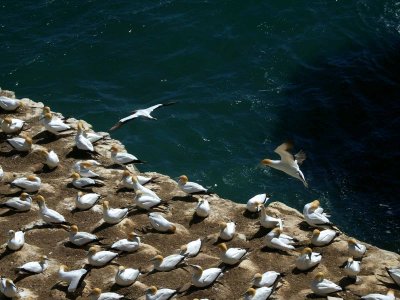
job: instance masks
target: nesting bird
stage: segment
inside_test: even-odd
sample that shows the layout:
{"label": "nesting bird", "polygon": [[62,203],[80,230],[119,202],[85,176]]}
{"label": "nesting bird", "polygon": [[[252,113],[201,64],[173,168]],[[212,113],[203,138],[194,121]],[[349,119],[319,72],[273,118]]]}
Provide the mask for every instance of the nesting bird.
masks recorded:
{"label": "nesting bird", "polygon": [[104,182],[100,180],[86,177],[81,177],[78,173],[74,172],[73,174],[72,172],[71,178],[73,178],[72,185],[77,188],[80,189],[96,186],[103,186],[104,184]]}
{"label": "nesting bird", "polygon": [[223,274],[223,270],[220,268],[211,268],[204,270],[203,270],[201,266],[197,265],[189,265],[193,268],[194,272],[192,276],[192,285],[196,287],[203,288],[211,285],[217,281]]}
{"label": "nesting bird", "polygon": [[43,254],[40,258],[40,261],[29,262],[15,269],[21,274],[38,274],[44,272],[48,267],[48,257],[44,255]]}
{"label": "nesting bird", "polygon": [[249,212],[254,212],[252,213],[258,212],[260,211],[262,206],[269,200],[269,196],[265,193],[263,194],[259,194],[254,196],[247,201],[246,208]]}
{"label": "nesting bird", "polygon": [[98,246],[92,246],[91,248],[90,246],[88,253],[87,252],[88,262],[89,264],[96,267],[100,267],[104,266],[110,262],[119,255],[117,253],[110,251],[104,250],[100,250]]}
{"label": "nesting bird", "polygon": [[286,251],[295,249],[294,245],[293,247],[294,242],[292,238],[286,235],[282,235],[282,230],[279,228],[275,228],[265,236],[265,245],[270,248],[275,249]]}
{"label": "nesting bird", "polygon": [[105,292],[104,294],[100,288],[94,288],[88,296],[89,300],[117,300],[125,298],[126,297],[117,293],[111,292]]}
{"label": "nesting bird", "polygon": [[59,164],[59,159],[56,153],[52,150],[48,151],[47,149],[42,148],[37,151],[45,158],[45,162],[44,163],[49,169],[53,169],[57,167]]}
{"label": "nesting bird", "polygon": [[44,109],[44,113],[43,117],[42,122],[46,130],[55,135],[59,135],[60,134],[71,130],[71,127],[63,122],[62,120],[57,117],[56,117],[50,112],[46,112],[48,111]]}
{"label": "nesting bird", "polygon": [[354,238],[352,238],[348,240],[348,248],[349,256],[352,256],[353,258],[360,259],[365,255],[366,251],[366,246],[362,244],[357,242]]}
{"label": "nesting bird", "polygon": [[337,232],[333,230],[329,229],[326,229],[321,231],[317,229],[314,229],[311,240],[312,245],[319,247],[324,246],[325,246],[331,243],[337,235]]}
{"label": "nesting bird", "polygon": [[155,197],[152,195],[144,193],[140,190],[138,190],[135,192],[135,196],[133,200],[133,203],[138,207],[145,210],[149,210],[154,207],[158,206],[161,202],[161,200],[159,197]]}
{"label": "nesting bird", "polygon": [[249,288],[244,294],[244,300],[265,300],[269,298],[273,291],[273,288],[269,287],[261,287],[256,289],[252,288]]}
{"label": "nesting bird", "polygon": [[173,254],[164,258],[164,257],[160,255],[156,255],[155,257],[150,260],[153,264],[153,269],[159,271],[165,272],[170,271],[174,269],[181,263],[185,260],[186,256],[179,254]]}
{"label": "nesting bird", "polygon": [[80,209],[81,210],[87,210],[94,206],[101,198],[101,195],[100,195],[96,193],[92,193],[84,194],[80,191],[79,191],[76,196],[75,201],[76,208]]}
{"label": "nesting bird", "polygon": [[27,135],[26,135],[20,134],[22,135],[12,138],[6,140],[9,145],[15,150],[21,152],[28,152],[32,149],[32,145],[33,143],[32,138]]}
{"label": "nesting bird", "polygon": [[3,110],[8,111],[14,111],[19,108],[22,107],[24,107],[24,103],[20,100],[19,99],[15,99],[4,96],[0,96],[0,106]]}
{"label": "nesting bird", "polygon": [[174,298],[174,297],[177,293],[177,290],[169,289],[168,288],[158,289],[154,286],[149,286],[151,287],[147,288],[145,294],[146,300],[168,300]]}
{"label": "nesting bird", "polygon": [[[89,168],[95,165],[99,165],[95,160],[88,160],[86,161],[80,161],[74,165],[73,169],[76,172],[82,177],[93,178],[99,177],[99,174],[98,174],[93,171]],[[96,164],[92,163],[95,162],[98,164]]]}
{"label": "nesting bird", "polygon": [[274,271],[268,271],[264,273],[263,274],[257,273],[253,276],[252,281],[253,286],[258,287],[271,287],[281,278],[282,274]]}
{"label": "nesting bird", "polygon": [[355,260],[351,257],[349,259],[348,257],[347,263],[344,268],[344,272],[345,272],[347,276],[353,279],[357,280],[357,276],[360,271],[360,262]]}
{"label": "nesting bird", "polygon": [[25,123],[25,121],[18,119],[9,117],[5,117],[1,122],[1,129],[4,133],[9,134],[17,133],[21,131],[22,130]]}
{"label": "nesting bird", "polygon": [[149,219],[152,226],[155,230],[162,232],[170,232],[174,233],[176,230],[176,226],[171,222],[166,219],[161,215],[157,213],[149,213]]}
{"label": "nesting bird", "polygon": [[387,267],[385,268],[387,272],[394,282],[399,286],[400,286],[400,268],[387,268]]}
{"label": "nesting bird", "polygon": [[129,153],[124,152],[120,152],[120,150],[118,146],[113,144],[110,150],[111,152],[111,157],[112,161],[116,164],[125,165],[135,163],[144,163],[135,156]]}
{"label": "nesting bird", "polygon": [[9,238],[7,241],[7,245],[8,249],[15,251],[21,249],[23,246],[25,242],[24,233],[23,231],[19,231],[9,230],[8,233]]}
{"label": "nesting bird", "polygon": [[272,229],[278,227],[282,230],[283,230],[283,222],[281,218],[277,218],[270,216],[266,213],[266,209],[264,205],[261,205],[261,212],[259,221],[261,226],[267,229]]}
{"label": "nesting bird", "polygon": [[188,194],[194,194],[203,193],[207,193],[207,189],[197,183],[188,181],[188,177],[186,175],[182,175],[179,177],[178,186],[183,192],[184,192]]}
{"label": "nesting bird", "polygon": [[315,295],[325,296],[342,290],[342,288],[336,284],[329,280],[325,279],[324,278],[324,274],[320,271],[315,277],[311,283],[311,289]]}
{"label": "nesting bird", "polygon": [[140,246],[141,242],[140,243],[140,238],[136,233],[132,232],[130,232],[127,239],[122,239],[115,242],[111,245],[111,249],[116,250],[127,252],[133,252],[138,250]]}
{"label": "nesting bird", "polygon": [[30,211],[32,202],[32,197],[28,194],[24,192],[18,197],[14,197],[10,199],[5,202],[0,204],[0,207],[6,207],[15,211],[22,212]]}
{"label": "nesting bird", "polygon": [[68,292],[71,293],[75,292],[81,282],[82,277],[87,274],[88,271],[85,268],[67,271],[68,267],[64,265],[60,265],[58,273],[58,276],[60,280],[68,283]]}
{"label": "nesting bird", "polygon": [[220,243],[219,245],[218,243],[218,247],[222,252],[220,257],[222,261],[222,262],[228,265],[234,265],[242,261],[244,258],[248,253],[248,249],[238,248],[227,248],[227,245],[224,243]]}
{"label": "nesting bird", "polygon": [[40,189],[41,185],[41,180],[38,176],[32,175],[28,175],[30,176],[18,178],[14,180],[11,182],[11,186],[14,186],[19,188],[26,192],[36,192]]}
{"label": "nesting bird", "polygon": [[73,244],[77,246],[82,246],[86,245],[90,243],[99,241],[99,238],[95,235],[91,233],[80,231],[79,230],[77,225],[72,225],[68,228],[69,234],[69,241]]}
{"label": "nesting bird", "polygon": [[219,235],[219,238],[222,240],[227,241],[231,240],[235,236],[236,230],[236,226],[235,222],[232,221],[227,223],[224,222],[220,224],[220,228],[221,228]]}
{"label": "nesting bird", "polygon": [[61,214],[54,210],[50,209],[46,206],[45,198],[43,196],[39,195],[35,197],[35,201],[38,203],[39,209],[39,214],[43,221],[48,224],[62,224],[67,223],[65,219]]}
{"label": "nesting bird", "polygon": [[137,176],[133,175],[131,177],[132,183],[132,187],[135,191],[135,192],[139,191],[144,195],[148,195],[152,197],[161,201],[157,194],[148,188],[143,186],[138,180]]}
{"label": "nesting bird", "polygon": [[109,202],[104,200],[103,205],[103,219],[105,223],[112,224],[116,224],[120,222],[127,216],[129,212],[129,208],[122,208],[124,209],[118,208],[110,208],[109,206]]}
{"label": "nesting bird", "polygon": [[78,150],[79,149],[80,150],[94,152],[94,148],[92,142],[90,142],[90,140],[86,138],[84,132],[83,123],[80,121],[79,120],[77,127],[77,133],[75,137],[75,144]]}
{"label": "nesting bird", "polygon": [[396,299],[393,290],[389,289],[386,295],[375,293],[366,295],[361,297],[362,300],[394,300]]}
{"label": "nesting bird", "polygon": [[305,247],[307,248],[304,248],[301,255],[296,259],[295,264],[297,269],[303,271],[309,270],[319,264],[323,256],[319,253],[313,252],[311,248]]}
{"label": "nesting bird", "polygon": [[321,208],[320,207],[320,203],[317,199],[312,202],[307,204],[306,205],[303,210],[303,215],[305,219],[305,220],[310,226],[314,226],[319,227],[325,225],[330,225],[332,224],[328,218],[330,216],[325,213],[323,213],[323,209]]}
{"label": "nesting bird", "polygon": [[199,199],[197,205],[196,204],[195,214],[200,217],[205,218],[209,216],[210,212],[210,206],[208,200],[204,199]]}
{"label": "nesting bird", "polygon": [[4,277],[0,277],[0,292],[4,294],[7,297],[12,299],[19,298],[20,298],[20,292],[18,288],[17,288],[15,284],[11,279]]}
{"label": "nesting bird", "polygon": [[197,256],[201,249],[202,245],[202,241],[199,237],[199,239],[192,241],[181,247],[181,251],[180,254],[185,256],[188,257],[193,257]]}

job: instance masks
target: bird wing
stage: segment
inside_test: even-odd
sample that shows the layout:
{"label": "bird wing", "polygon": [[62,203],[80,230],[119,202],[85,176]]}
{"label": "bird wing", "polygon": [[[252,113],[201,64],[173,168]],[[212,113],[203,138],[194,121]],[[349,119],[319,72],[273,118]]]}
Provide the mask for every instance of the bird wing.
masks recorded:
{"label": "bird wing", "polygon": [[112,131],[117,129],[126,123],[140,116],[140,111],[142,110],[134,110],[136,111],[132,111],[132,114],[126,117],[119,120],[114,126],[109,129],[109,131]]}
{"label": "bird wing", "polygon": [[296,160],[298,165],[301,165],[304,161],[306,158],[306,153],[302,150],[301,150],[296,154],[294,155],[295,159]]}
{"label": "bird wing", "polygon": [[61,214],[56,211],[51,209],[47,209],[43,214],[43,218],[47,218],[53,222],[54,221],[61,222],[65,222],[65,218]]}
{"label": "bird wing", "polygon": [[276,153],[280,155],[282,161],[287,162],[285,163],[291,164],[294,162],[294,158],[292,154],[289,152],[287,151],[290,150],[292,148],[292,144],[288,142],[286,142],[277,147],[274,151]]}
{"label": "bird wing", "polygon": [[18,268],[19,270],[28,272],[33,273],[38,273],[42,271],[42,269],[41,265],[37,262],[29,262]]}

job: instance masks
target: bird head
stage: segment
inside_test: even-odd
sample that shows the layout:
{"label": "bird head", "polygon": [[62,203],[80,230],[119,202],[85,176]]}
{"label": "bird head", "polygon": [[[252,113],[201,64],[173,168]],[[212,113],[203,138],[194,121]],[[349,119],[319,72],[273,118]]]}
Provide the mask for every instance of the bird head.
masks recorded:
{"label": "bird head", "polygon": [[110,151],[113,152],[118,152],[119,150],[118,146],[114,144],[113,146],[112,144]]}
{"label": "bird head", "polygon": [[99,247],[97,246],[93,246],[89,248],[88,253],[90,255],[92,255],[98,252],[99,251]]}
{"label": "bird head", "polygon": [[28,177],[27,175],[27,180],[32,181],[36,181],[37,177],[34,175],[29,175]]}
{"label": "bird head", "polygon": [[74,172],[73,172],[70,177],[71,179],[72,177],[74,181],[75,180],[82,178],[81,177],[78,173]]}
{"label": "bird head", "polygon": [[9,237],[14,237],[15,233],[15,231],[13,230],[9,230],[8,233]]}
{"label": "bird head", "polygon": [[125,269],[125,267],[121,265],[118,267],[119,272],[120,271],[126,270]]}
{"label": "bird head", "polygon": [[156,256],[149,260],[149,261],[153,262],[157,262],[161,263],[163,260],[164,259],[163,256],[160,255],[156,255]]}
{"label": "bird head", "polygon": [[92,163],[88,161],[84,161],[86,162],[82,162],[81,164],[84,168],[88,168],[92,166]]}
{"label": "bird head", "polygon": [[4,122],[8,124],[9,125],[13,124],[12,123],[12,118],[10,117],[5,117],[4,120]]}
{"label": "bird head", "polygon": [[131,176],[131,174],[128,170],[124,170],[122,174],[123,179],[125,177]]}
{"label": "bird head", "polygon": [[52,118],[52,113],[48,112],[44,114],[44,118],[47,120],[51,120]]}
{"label": "bird head", "polygon": [[185,253],[187,250],[187,245],[185,245],[187,244],[183,245],[180,247],[180,251],[182,251],[179,253]]}
{"label": "bird head", "polygon": [[227,223],[225,222],[220,222],[219,225],[220,229],[222,230],[226,228],[227,227]]}
{"label": "bird head", "polygon": [[154,286],[150,286],[150,287],[146,289],[146,293],[151,293],[149,294],[155,295],[157,293],[158,289]]}
{"label": "bird head", "polygon": [[40,258],[40,262],[43,263],[44,263],[44,262],[49,260],[47,256],[45,255],[41,255]]}
{"label": "bird head", "polygon": [[43,112],[44,114],[52,112],[51,111],[51,110],[49,106],[44,106],[43,108]]}
{"label": "bird head", "polygon": [[80,197],[84,196],[83,195],[83,192],[82,191],[78,191],[77,195]]}
{"label": "bird head", "polygon": [[282,232],[282,230],[281,229],[277,227],[278,228],[275,228],[272,230],[275,235],[275,236],[279,236]]}
{"label": "bird head", "polygon": [[175,233],[177,228],[176,227],[176,226],[172,224],[170,227],[170,232]]}
{"label": "bird head", "polygon": [[394,290],[393,289],[389,289],[387,293],[387,295],[391,295],[394,296]]}
{"label": "bird head", "polygon": [[102,202],[104,203],[101,205],[103,205],[103,209],[106,210],[110,209],[109,208],[109,201],[106,200]]}
{"label": "bird head", "polygon": [[324,273],[323,272],[319,272],[315,275],[315,279],[318,281],[322,281],[324,278]]}
{"label": "bird head", "polygon": [[349,264],[353,263],[354,260],[353,257],[349,257],[347,261]]}
{"label": "bird head", "polygon": [[135,239],[138,235],[134,232],[129,232],[128,235],[128,240],[131,241]]}
{"label": "bird head", "polygon": [[256,290],[254,288],[250,288],[242,295],[246,296],[250,296],[254,297],[255,293],[256,295]]}
{"label": "bird head", "polygon": [[63,272],[67,270],[69,268],[65,265],[60,265],[59,268],[60,271]]}
{"label": "bird head", "polygon": [[263,159],[261,162],[262,165],[271,165],[272,164],[272,160],[268,159]]}
{"label": "bird head", "polygon": [[314,207],[318,208],[320,205],[320,201],[319,200],[315,200],[311,202],[311,206]]}
{"label": "bird head", "polygon": [[262,274],[261,273],[257,273],[253,276],[252,281],[259,280],[262,278]]}
{"label": "bird head", "polygon": [[96,298],[100,296],[102,292],[103,291],[99,288],[94,288],[89,295],[90,296],[95,296]]}
{"label": "bird head", "polygon": [[34,144],[33,143],[32,138],[30,136],[26,135],[22,135],[20,136],[24,138],[26,143],[30,145]]}
{"label": "bird head", "polygon": [[70,228],[71,232],[76,233],[78,232],[78,226],[76,225],[71,225]]}
{"label": "bird head", "polygon": [[182,175],[180,176],[179,177],[179,182],[180,182],[184,184],[186,184],[188,181],[188,177],[186,175]]}
{"label": "bird head", "polygon": [[203,273],[203,270],[201,266],[197,265],[194,265],[190,264],[192,265],[188,265],[193,268],[194,272],[200,275]]}
{"label": "bird head", "polygon": [[25,105],[26,104],[21,101],[19,101],[18,106],[18,107],[23,108]]}
{"label": "bird head", "polygon": [[356,248],[360,249],[360,247],[359,247],[357,242],[354,238],[350,238],[348,241],[349,246],[351,245],[356,247]]}
{"label": "bird head", "polygon": [[8,287],[15,285],[14,284],[12,280],[8,278],[5,279],[6,285]]}
{"label": "bird head", "polygon": [[227,250],[227,246],[225,243],[221,243],[216,246],[222,251],[226,252]]}
{"label": "bird head", "polygon": [[306,255],[310,257],[308,258],[311,258],[312,250],[311,248],[307,247],[302,250],[302,255]]}
{"label": "bird head", "polygon": [[45,205],[45,199],[42,195],[38,195],[33,199],[39,204],[37,205],[42,206],[44,203]]}
{"label": "bird head", "polygon": [[315,237],[319,236],[320,232],[320,230],[316,229],[314,229],[313,234],[312,233],[313,237]]}
{"label": "bird head", "polygon": [[25,192],[21,194],[20,197],[21,199],[26,200],[29,196],[29,194]]}

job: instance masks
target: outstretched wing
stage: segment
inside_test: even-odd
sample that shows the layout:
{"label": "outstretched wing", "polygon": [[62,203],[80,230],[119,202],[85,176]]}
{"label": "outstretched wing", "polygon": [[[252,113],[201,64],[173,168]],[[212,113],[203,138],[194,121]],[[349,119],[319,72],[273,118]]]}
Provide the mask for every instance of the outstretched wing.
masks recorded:
{"label": "outstretched wing", "polygon": [[304,161],[306,158],[306,153],[302,150],[301,150],[296,154],[294,155],[296,156],[294,156],[296,160],[298,165],[301,165]]}
{"label": "outstretched wing", "polygon": [[156,105],[146,108],[145,110],[149,113],[150,113],[155,110],[155,109],[163,106],[167,106],[172,105],[178,102],[167,102],[169,103],[157,104]]}
{"label": "outstretched wing", "polygon": [[290,164],[294,162],[294,158],[292,154],[287,151],[292,148],[292,144],[290,142],[286,142],[277,147],[274,151],[276,153],[280,155],[282,161],[286,162],[286,163]]}
{"label": "outstretched wing", "polygon": [[109,129],[109,131],[112,131],[117,129],[126,123],[138,117],[137,111],[133,111],[132,114],[118,121],[114,126]]}

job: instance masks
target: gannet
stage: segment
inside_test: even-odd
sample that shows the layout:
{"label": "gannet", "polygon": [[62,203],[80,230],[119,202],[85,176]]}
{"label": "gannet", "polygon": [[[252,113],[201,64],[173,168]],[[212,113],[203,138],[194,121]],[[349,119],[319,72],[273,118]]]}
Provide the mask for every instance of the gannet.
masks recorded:
{"label": "gannet", "polygon": [[11,186],[15,186],[25,191],[26,192],[34,192],[38,191],[41,185],[41,179],[38,177],[34,175],[28,175],[30,176],[18,178],[14,180],[11,182]]}
{"label": "gannet", "polygon": [[252,288],[249,288],[244,294],[244,300],[264,300],[269,299],[269,298],[273,291],[273,288],[269,287],[261,287],[256,289]]}
{"label": "gannet", "polygon": [[313,252],[311,248],[305,247],[307,248],[304,248],[301,255],[297,258],[295,262],[296,268],[302,271],[308,270],[319,264],[323,256],[319,253]]}
{"label": "gannet", "polygon": [[320,271],[315,277],[311,283],[311,289],[316,295],[325,296],[332,293],[337,292],[342,290],[342,288],[331,281],[326,279],[324,279],[324,274]]}
{"label": "gannet", "polygon": [[116,164],[121,164],[123,165],[135,163],[144,163],[135,156],[131,154],[125,152],[121,152],[119,151],[119,147],[116,145],[112,145],[111,150],[110,148],[111,153],[111,157],[112,161]]}
{"label": "gannet", "polygon": [[44,255],[43,254],[40,258],[40,261],[29,262],[15,269],[21,274],[38,274],[44,272],[48,267],[48,257]]}
{"label": "gannet", "polygon": [[148,194],[144,194],[141,190],[137,190],[135,193],[135,198],[134,196],[133,203],[138,207],[147,210],[149,210],[154,207],[160,204],[161,202],[160,198],[157,197],[157,198],[153,196]]}
{"label": "gannet", "polygon": [[25,121],[19,119],[8,117],[6,117],[2,120],[1,125],[1,129],[4,133],[8,134],[17,133],[21,131],[25,123]]}
{"label": "gannet", "polygon": [[31,207],[32,201],[32,199],[30,195],[24,192],[18,197],[14,197],[10,199],[5,202],[0,204],[0,207],[7,207],[13,210],[22,212],[29,211]]}
{"label": "gannet", "polygon": [[157,104],[147,108],[135,110],[131,112],[132,114],[126,117],[121,119],[113,126],[108,131],[112,131],[117,129],[129,121],[136,119],[134,118],[142,117],[147,118],[152,120],[156,120],[156,118],[152,117],[151,114],[154,110],[160,107],[167,106],[177,103],[175,102],[170,102],[162,104]]}
{"label": "gannet", "polygon": [[63,133],[67,131],[71,130],[71,127],[63,122],[62,120],[57,117],[53,116],[53,114],[49,112],[46,112],[43,117],[42,122],[46,130],[56,135]]}
{"label": "gannet", "polygon": [[43,148],[38,150],[38,152],[47,160],[43,163],[48,166],[49,169],[52,169],[57,167],[59,163],[59,159],[56,153],[52,150],[50,150],[50,152],[46,149]]}
{"label": "gannet", "polygon": [[220,268],[211,268],[204,270],[203,270],[201,266],[197,265],[189,265],[193,268],[194,272],[192,276],[192,284],[193,286],[201,288],[206,287],[211,285],[223,275],[223,270]]}
{"label": "gannet", "polygon": [[356,279],[358,274],[360,271],[360,262],[355,260],[351,257],[349,258],[348,258],[346,266],[344,267],[344,271],[348,277],[350,277]]}
{"label": "gannet", "polygon": [[91,233],[80,231],[79,230],[77,225],[72,225],[67,229],[69,232],[69,241],[73,244],[78,246],[82,246],[90,243],[99,241],[99,238],[95,235]]}
{"label": "gannet", "polygon": [[0,168],[0,181],[3,179],[4,175],[4,171],[1,165]]}
{"label": "gannet", "polygon": [[348,249],[349,255],[353,257],[358,259],[363,257],[366,251],[366,246],[362,244],[357,242],[354,238],[352,238],[348,240]]}
{"label": "gannet", "polygon": [[269,287],[273,286],[276,282],[276,281],[280,279],[281,275],[280,273],[273,271],[269,271],[262,274],[258,273],[256,273],[253,277],[252,282],[253,286],[258,287]]}
{"label": "gannet", "polygon": [[207,189],[197,183],[188,181],[188,177],[185,175],[181,175],[179,178],[178,183],[178,187],[184,192],[188,194],[205,193],[207,193]]}
{"label": "gannet", "polygon": [[132,232],[130,232],[127,239],[122,239],[117,241],[112,244],[111,249],[116,250],[127,252],[133,252],[138,250],[140,246],[140,238],[136,233]]}
{"label": "gannet", "polygon": [[140,270],[131,268],[126,268],[123,266],[119,266],[118,270],[115,277],[115,283],[121,286],[128,286],[134,283],[140,274]]}
{"label": "gannet", "polygon": [[20,298],[19,290],[11,279],[3,277],[0,277],[0,292],[4,294],[7,297],[13,299]]}
{"label": "gannet", "polygon": [[95,205],[101,198],[101,195],[94,193],[83,194],[83,192],[79,191],[75,199],[75,204],[77,208],[81,210],[85,210],[89,209]]}
{"label": "gannet", "polygon": [[336,237],[337,233],[336,231],[330,229],[326,229],[321,231],[317,229],[316,228],[313,232],[311,240],[311,242],[314,246],[318,246],[319,247],[328,245],[332,240]]}
{"label": "gannet", "polygon": [[303,213],[305,220],[310,226],[315,226],[317,227],[325,225],[330,225],[332,224],[325,213],[321,212],[320,208],[320,204],[318,200],[316,200],[310,203],[312,204],[308,206],[308,209],[304,208]]}
{"label": "gannet", "polygon": [[63,265],[60,265],[59,269],[58,274],[59,279],[68,283],[68,292],[71,293],[75,292],[79,285],[81,281],[82,276],[83,276],[88,272],[85,268],[68,271],[67,270],[67,266]]}
{"label": "gannet", "polygon": [[32,146],[32,142],[33,144],[31,137],[21,134],[20,136],[12,138],[6,140],[8,144],[10,144],[14,150],[22,152],[27,152],[31,150]]}
{"label": "gannet", "polygon": [[13,111],[20,107],[23,107],[24,105],[24,104],[21,100],[15,99],[10,98],[5,96],[0,96],[0,107],[4,110],[9,111]]}
{"label": "gannet", "polygon": [[202,246],[202,242],[200,238],[196,240],[190,242],[185,245],[181,246],[181,250],[180,254],[185,256],[188,257],[193,257],[197,256],[200,251]]}
{"label": "gannet", "polygon": [[127,216],[129,212],[129,208],[120,209],[122,208],[109,208],[109,202],[107,201],[103,201],[103,219],[105,223],[112,224],[116,224],[120,222]]}
{"label": "gannet", "polygon": [[203,218],[208,217],[210,213],[210,206],[208,200],[204,199],[199,199],[195,211],[196,215]]}
{"label": "gannet", "polygon": [[219,235],[219,238],[225,241],[231,240],[234,236],[236,231],[236,226],[235,222],[232,221],[227,223],[224,222],[220,224],[220,228],[221,228]]}
{"label": "gannet", "polygon": [[362,300],[394,300],[396,299],[393,290],[389,289],[386,295],[374,293],[375,294],[369,294],[361,297]]}
{"label": "gannet", "polygon": [[246,205],[246,209],[251,212],[259,212],[262,206],[269,200],[269,196],[265,193],[263,194],[259,194],[254,196],[248,200]]}
{"label": "gannet", "polygon": [[[132,174],[127,170],[124,170],[122,176],[121,182],[123,187],[130,189],[135,189],[135,185],[132,178]],[[139,175],[136,175],[136,179],[139,183],[139,184],[143,185],[153,180],[153,178],[151,177],[147,177]]]}
{"label": "gannet", "polygon": [[46,206],[45,198],[43,196],[39,195],[35,197],[35,202],[36,200],[39,206],[39,214],[42,219],[45,223],[52,224],[59,224],[66,223],[65,219],[61,214],[54,210],[50,209]]}
{"label": "gannet", "polygon": [[9,249],[14,251],[18,250],[22,248],[25,242],[24,236],[24,232],[23,231],[19,231],[9,230],[8,234],[9,238],[7,242],[7,246]]}
{"label": "gannet", "polygon": [[289,236],[283,235],[281,238],[282,232],[280,228],[275,228],[265,236],[265,243],[267,247],[284,251],[291,250],[295,249],[293,245],[293,241],[287,238]]}
{"label": "gannet", "polygon": [[98,142],[98,141],[103,139],[107,136],[110,136],[107,134],[103,134],[103,135],[95,133],[96,132],[89,132],[85,130],[84,133],[84,135],[92,144]]}
{"label": "gannet", "polygon": [[263,205],[261,205],[261,206],[260,225],[265,228],[269,229],[273,228],[278,227],[282,230],[283,230],[283,223],[282,219],[278,218],[275,218],[271,216],[267,215],[265,206]]}
{"label": "gannet", "polygon": [[93,160],[89,160],[85,161],[80,161],[79,164],[77,162],[74,166],[74,170],[82,177],[93,178],[99,177],[99,174],[98,174],[91,170],[89,168],[93,166],[93,165],[92,161],[95,161]]}
{"label": "gannet", "polygon": [[95,160],[84,160],[86,161],[78,160],[73,166],[73,171],[77,173],[78,173],[83,177],[85,177],[84,174],[80,174],[80,172],[81,168],[81,164],[83,163],[87,163],[91,165],[92,166],[102,166],[100,165],[102,164]]}
{"label": "gannet", "polygon": [[93,186],[103,186],[104,184],[104,182],[100,180],[96,179],[89,178],[85,177],[82,178],[78,173],[74,172],[73,174],[72,172],[71,178],[73,178],[72,185],[78,189],[85,188]]}
{"label": "gannet", "polygon": [[297,154],[293,156],[292,154],[288,152],[293,146],[289,143],[283,143],[273,151],[281,156],[281,160],[274,160],[266,159],[262,160],[262,164],[279,170],[284,172],[289,175],[302,181],[306,188],[308,185],[304,177],[304,176],[299,167],[303,162],[306,158],[305,154],[301,149]]}
{"label": "gannet", "polygon": [[387,267],[385,268],[387,272],[394,282],[399,286],[400,286],[400,268],[387,268]]}
{"label": "gannet", "polygon": [[152,226],[155,230],[162,232],[170,232],[174,233],[176,230],[176,226],[172,223],[166,219],[161,215],[157,213],[151,212],[153,213],[149,213],[149,219]]}
{"label": "gannet", "polygon": [[220,256],[222,262],[228,265],[234,265],[238,263],[242,260],[243,260],[247,253],[248,253],[248,249],[238,248],[228,248],[226,244],[225,243],[222,243],[218,244],[218,247],[222,252]]}
{"label": "gannet", "polygon": [[94,288],[88,296],[89,300],[114,300],[123,299],[126,297],[122,295],[112,292],[108,292],[102,293],[102,290],[99,288]]}
{"label": "gannet", "polygon": [[107,264],[112,261],[112,260],[118,256],[118,253],[106,250],[100,251],[98,246],[94,246],[90,247],[87,255],[89,264],[96,267],[101,267]]}
{"label": "gannet", "polygon": [[81,121],[79,121],[77,127],[78,130],[76,135],[75,138],[75,144],[78,149],[86,151],[90,151],[93,152],[94,150],[94,148],[92,144],[84,135],[84,131],[83,126]]}
{"label": "gannet", "polygon": [[150,286],[145,292],[146,300],[168,300],[174,298],[174,297],[177,293],[177,290],[169,289],[168,288],[158,289],[154,286]]}
{"label": "gannet", "polygon": [[150,260],[153,264],[155,270],[164,272],[169,271],[177,267],[177,265],[178,265],[184,261],[186,257],[184,255],[178,254],[173,254],[164,258],[163,256],[159,255],[157,255],[151,259]]}
{"label": "gannet", "polygon": [[157,199],[161,200],[156,193],[140,184],[137,178],[137,176],[133,175],[131,177],[133,185],[132,186],[135,191],[135,192],[140,191],[143,193],[141,194],[146,194],[151,196]]}

